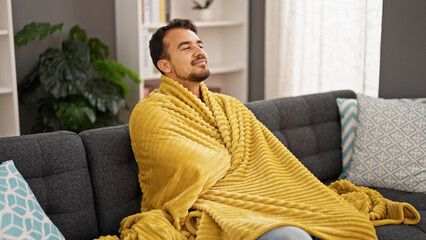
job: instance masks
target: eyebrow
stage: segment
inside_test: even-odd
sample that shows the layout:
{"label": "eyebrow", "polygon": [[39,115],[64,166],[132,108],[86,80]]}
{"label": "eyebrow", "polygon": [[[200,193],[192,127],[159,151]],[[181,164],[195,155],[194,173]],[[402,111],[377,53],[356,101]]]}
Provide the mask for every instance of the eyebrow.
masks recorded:
{"label": "eyebrow", "polygon": [[[179,43],[177,47],[178,50],[182,45],[190,44],[190,41],[186,41]],[[197,43],[199,43],[203,44],[204,43],[200,40],[198,40]]]}

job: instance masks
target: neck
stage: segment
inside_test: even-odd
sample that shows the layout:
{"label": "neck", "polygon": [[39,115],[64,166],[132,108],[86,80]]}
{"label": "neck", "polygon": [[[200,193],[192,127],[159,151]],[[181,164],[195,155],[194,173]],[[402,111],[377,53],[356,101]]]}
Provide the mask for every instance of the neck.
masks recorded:
{"label": "neck", "polygon": [[181,84],[196,96],[197,98],[201,99],[200,86],[200,82],[197,82],[188,80],[176,79],[172,77],[169,77]]}

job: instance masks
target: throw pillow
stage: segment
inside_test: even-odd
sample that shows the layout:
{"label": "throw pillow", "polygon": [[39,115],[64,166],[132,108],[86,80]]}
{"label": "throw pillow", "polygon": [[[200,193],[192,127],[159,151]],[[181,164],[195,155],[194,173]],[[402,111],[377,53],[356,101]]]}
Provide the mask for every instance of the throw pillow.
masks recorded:
{"label": "throw pillow", "polygon": [[409,103],[402,101],[381,99],[358,94],[357,96],[358,108],[358,118],[359,120],[357,128],[352,161],[347,172],[347,180],[357,185],[388,188],[411,192],[426,193],[426,105],[417,103]]}
{"label": "throw pillow", "polygon": [[41,207],[26,181],[18,171],[15,166],[13,161],[9,160],[0,164],[0,238],[5,240],[16,239],[48,239],[50,240],[65,239],[61,233],[57,228],[50,220]]}
{"label": "throw pillow", "polygon": [[[342,159],[342,174],[338,177],[342,179],[346,178],[346,173],[352,161],[353,149],[354,141],[355,143],[356,128],[358,124],[358,105],[356,99],[342,98],[337,98],[336,100],[340,116],[341,128],[341,137]],[[421,103],[426,104],[426,98],[406,98],[402,99],[396,99],[396,100],[405,102],[410,103]]]}
{"label": "throw pillow", "polygon": [[356,128],[358,124],[358,119],[357,100],[355,99],[337,98],[336,100],[338,107],[340,116],[341,128],[341,137],[342,159],[342,172],[339,178],[346,178],[346,172],[349,167],[352,160],[353,149],[353,145],[355,140],[355,134]]}

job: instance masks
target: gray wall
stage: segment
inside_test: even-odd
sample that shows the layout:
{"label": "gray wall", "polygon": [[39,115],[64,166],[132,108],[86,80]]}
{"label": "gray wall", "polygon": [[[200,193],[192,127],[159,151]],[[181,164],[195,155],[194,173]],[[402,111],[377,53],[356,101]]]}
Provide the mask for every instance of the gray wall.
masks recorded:
{"label": "gray wall", "polygon": [[379,93],[379,97],[390,98],[419,97],[426,97],[426,1],[422,0],[384,0],[383,5],[382,36],[381,47],[381,55]]}
{"label": "gray wall", "polygon": [[[15,33],[23,28],[27,24],[31,22],[48,22],[52,24],[64,23],[64,33],[67,33],[70,28],[77,24],[86,31],[89,38],[93,37],[97,37],[110,47],[110,59],[115,59],[115,35],[114,0],[12,0],[13,29]],[[38,59],[38,55],[51,46],[55,46],[54,42],[49,39],[46,39],[41,42],[36,41],[20,48],[15,48],[16,66],[18,83],[31,71]],[[36,106],[24,106],[20,105],[20,120],[21,134],[29,134],[36,115]],[[61,40],[61,33],[54,36]]]}
{"label": "gray wall", "polygon": [[249,25],[249,49],[250,47],[249,56],[249,101],[253,101],[260,100],[264,99],[264,37],[265,9],[265,2],[257,0],[250,0]]}

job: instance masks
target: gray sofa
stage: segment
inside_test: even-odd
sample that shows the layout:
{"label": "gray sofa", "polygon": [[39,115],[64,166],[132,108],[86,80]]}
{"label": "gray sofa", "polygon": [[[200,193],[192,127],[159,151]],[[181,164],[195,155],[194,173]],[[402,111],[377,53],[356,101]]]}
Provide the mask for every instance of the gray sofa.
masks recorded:
{"label": "gray sofa", "polygon": [[[67,131],[0,138],[0,162],[13,159],[17,168],[27,181],[46,213],[68,240],[82,240],[95,238],[101,235],[118,234],[119,223],[126,216],[139,212],[142,195],[137,178],[138,172],[130,144],[128,125],[117,126],[90,130],[77,134]],[[263,122],[299,159],[319,179],[327,184],[335,180],[341,172],[340,121],[335,99],[339,97],[355,98],[355,93],[351,91],[336,91],[327,93],[253,102],[247,104],[259,120]],[[422,219],[416,226],[390,225],[375,228],[379,239],[426,239],[426,195],[398,191],[387,189],[378,189],[385,197],[396,201],[409,202],[420,212]]]}

